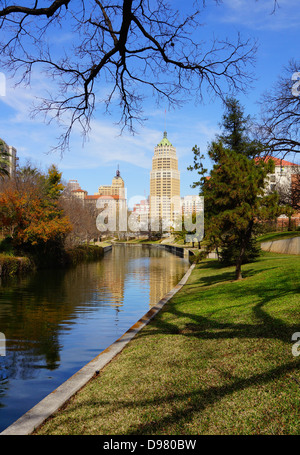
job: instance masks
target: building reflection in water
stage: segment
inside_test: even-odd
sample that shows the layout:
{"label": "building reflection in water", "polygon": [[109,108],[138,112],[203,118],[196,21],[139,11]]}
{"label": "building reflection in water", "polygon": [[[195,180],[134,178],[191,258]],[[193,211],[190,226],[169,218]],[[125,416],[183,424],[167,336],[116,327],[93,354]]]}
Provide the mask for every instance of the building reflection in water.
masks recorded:
{"label": "building reflection in water", "polygon": [[[3,280],[0,289],[0,331],[6,336],[6,357],[0,357],[0,432],[3,425],[3,407],[5,413],[9,408],[13,414],[22,411],[18,394],[26,401],[33,400],[37,382],[44,395],[47,389],[49,394],[56,387],[118,338],[180,281],[188,267],[188,263],[177,257],[159,248],[120,245],[113,248],[101,261],[83,264],[68,269],[40,271],[27,277]],[[42,398],[37,392],[37,401]]]}

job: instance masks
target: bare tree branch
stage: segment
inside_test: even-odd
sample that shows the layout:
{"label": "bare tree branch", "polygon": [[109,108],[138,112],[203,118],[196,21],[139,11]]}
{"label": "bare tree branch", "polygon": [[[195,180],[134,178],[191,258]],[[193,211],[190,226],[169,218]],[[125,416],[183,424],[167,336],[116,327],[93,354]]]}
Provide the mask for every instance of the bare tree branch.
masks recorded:
{"label": "bare tree branch", "polygon": [[260,102],[261,108],[261,118],[257,125],[257,131],[261,139],[268,147],[268,152],[275,156],[280,156],[283,158],[288,154],[293,154],[300,153],[300,91],[298,95],[293,88],[297,80],[292,79],[293,74],[299,73],[300,80],[300,62],[291,60],[286,68],[284,68],[282,74],[278,79],[274,87],[263,95]]}
{"label": "bare tree branch", "polygon": [[[200,20],[206,1],[195,1],[190,14],[175,9],[165,0],[56,0],[45,8],[43,0],[34,0],[31,7],[19,0],[19,5],[9,5],[9,0],[0,0],[0,62],[16,79],[17,83],[30,83],[32,74],[36,71],[43,71],[54,81],[49,98],[43,100],[34,113],[41,112],[48,118],[62,121],[67,118],[66,129],[62,136],[59,146],[62,150],[67,146],[73,126],[79,122],[85,134],[89,131],[91,119],[97,106],[103,104],[108,112],[113,105],[119,104],[121,114],[120,123],[121,128],[127,127],[133,133],[135,122],[143,122],[143,99],[154,94],[158,102],[167,101],[171,105],[179,105],[189,99],[202,100],[204,89],[211,95],[223,98],[235,91],[244,91],[252,80],[248,67],[254,61],[256,45],[248,40],[244,41],[237,35],[236,43],[226,40],[209,39],[202,29]],[[65,29],[72,37],[71,44],[67,40],[58,46],[55,41],[55,37],[62,37]],[[217,5],[222,1],[213,0]],[[106,95],[99,96],[100,91]]]}
{"label": "bare tree branch", "polygon": [[45,15],[48,18],[52,16],[63,6],[67,8],[71,0],[56,0],[47,8],[37,8],[38,1],[35,1],[35,6],[32,8],[21,6],[14,5],[5,7],[0,13],[0,17],[8,16],[13,13],[21,13],[26,15],[39,16]]}

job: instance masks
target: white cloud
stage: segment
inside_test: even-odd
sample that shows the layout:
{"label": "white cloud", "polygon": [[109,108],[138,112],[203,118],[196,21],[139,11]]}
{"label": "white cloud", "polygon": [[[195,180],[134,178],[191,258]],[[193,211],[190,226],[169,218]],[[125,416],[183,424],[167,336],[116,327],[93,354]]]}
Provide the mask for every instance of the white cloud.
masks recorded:
{"label": "white cloud", "polygon": [[125,131],[121,136],[119,126],[113,124],[113,120],[110,116],[100,115],[91,122],[91,131],[84,142],[82,138],[82,131],[79,125],[74,125],[70,140],[70,152],[66,151],[61,159],[60,153],[49,153],[52,148],[57,145],[59,137],[63,131],[58,125],[55,120],[48,124],[44,122],[44,118],[42,114],[32,118],[30,114],[34,105],[40,100],[48,87],[49,81],[40,74],[33,74],[31,87],[19,86],[14,87],[9,82],[5,97],[0,97],[1,112],[9,112],[6,116],[1,116],[1,137],[9,143],[17,147],[20,158],[39,159],[48,165],[54,161],[59,163],[60,169],[91,169],[100,165],[105,166],[120,160],[144,168],[151,168],[151,156],[154,144],[160,141],[160,133],[154,129],[141,127],[135,136]]}
{"label": "white cloud", "polygon": [[288,29],[299,26],[300,20],[299,0],[278,0],[278,7],[273,0],[223,0],[222,11],[219,21],[225,23],[232,23],[249,27],[250,28],[258,30],[274,30],[272,31]]}
{"label": "white cloud", "polygon": [[151,156],[153,152],[153,145],[159,141],[159,132],[148,128],[143,128],[135,135],[125,132],[121,136],[118,126],[113,125],[106,120],[95,120],[91,122],[91,130],[87,139],[83,145],[79,131],[74,131],[71,141],[72,159],[70,163],[67,153],[61,165],[62,167],[85,168],[90,168],[95,167],[96,163],[103,165],[108,165],[118,162],[126,162],[147,169],[151,167]]}

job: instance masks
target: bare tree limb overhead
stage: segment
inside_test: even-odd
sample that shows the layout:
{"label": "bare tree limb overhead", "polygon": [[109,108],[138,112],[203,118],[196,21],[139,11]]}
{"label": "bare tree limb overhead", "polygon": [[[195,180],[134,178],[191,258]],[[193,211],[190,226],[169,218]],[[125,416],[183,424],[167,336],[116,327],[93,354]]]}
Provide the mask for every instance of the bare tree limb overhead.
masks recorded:
{"label": "bare tree limb overhead", "polygon": [[300,61],[291,60],[283,70],[281,74],[272,88],[264,93],[260,102],[261,108],[261,118],[257,124],[257,130],[261,140],[268,148],[268,153],[283,158],[289,154],[300,154],[300,93],[297,89],[300,84]]}
{"label": "bare tree limb overhead", "polygon": [[[201,24],[205,1],[195,1],[189,14],[185,3],[177,9],[165,0],[22,0],[17,1],[0,0],[0,66],[14,76],[17,83],[30,84],[33,71],[45,72],[53,82],[48,98],[43,99],[36,112],[45,114],[48,119],[67,119],[66,128],[60,139],[59,146],[62,150],[68,146],[69,138],[74,125],[79,123],[83,132],[87,134],[96,106],[103,104],[108,112],[117,106],[120,110],[120,129],[127,128],[133,132],[136,124],[144,120],[143,101],[146,96],[154,96],[157,100],[174,106],[183,104],[188,98],[201,101],[205,92],[224,99],[229,93],[244,91],[252,81],[248,66],[255,61],[256,43],[237,35],[234,42],[225,38],[209,38]],[[221,4],[221,0],[209,0],[213,3]],[[69,39],[62,40],[67,35]]]}

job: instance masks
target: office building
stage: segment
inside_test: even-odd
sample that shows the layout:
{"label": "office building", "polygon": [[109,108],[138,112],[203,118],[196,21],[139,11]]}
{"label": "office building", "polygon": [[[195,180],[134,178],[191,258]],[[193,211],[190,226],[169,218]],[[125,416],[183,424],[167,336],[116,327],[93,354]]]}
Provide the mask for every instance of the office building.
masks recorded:
{"label": "office building", "polygon": [[167,137],[167,132],[164,132],[163,138],[157,145],[154,150],[154,156],[152,160],[152,169],[150,175],[150,212],[151,220],[155,219],[161,221],[164,230],[168,230],[172,226],[174,221],[180,214],[180,173],[178,169],[178,160],[176,154],[176,149],[172,144]]}
{"label": "office building", "polygon": [[7,159],[9,161],[9,165],[7,166],[6,167],[10,177],[14,177],[16,172],[18,158],[17,155],[17,151],[15,147],[11,146],[8,146],[0,137],[0,147],[4,152],[8,154]]}

